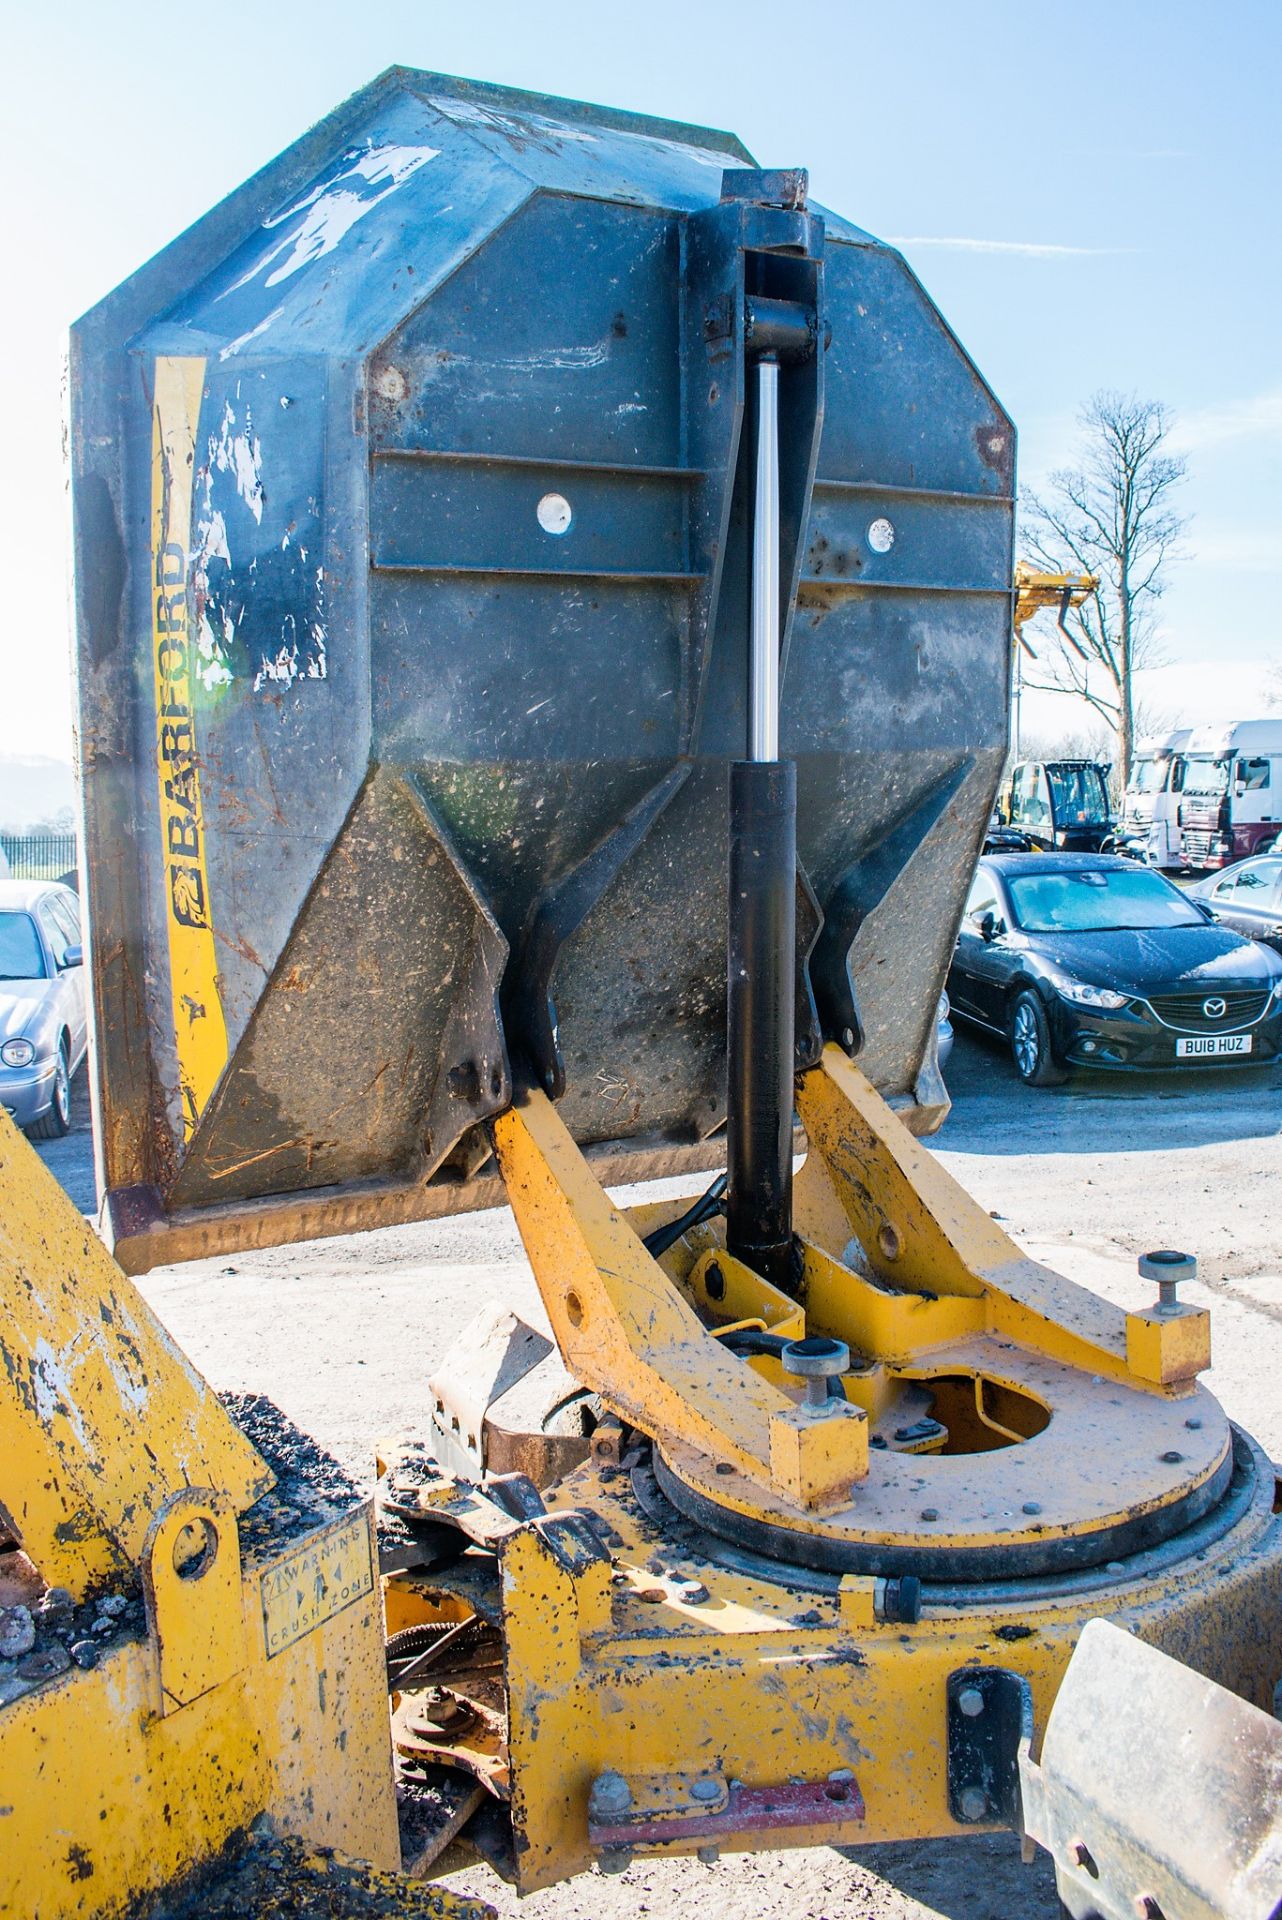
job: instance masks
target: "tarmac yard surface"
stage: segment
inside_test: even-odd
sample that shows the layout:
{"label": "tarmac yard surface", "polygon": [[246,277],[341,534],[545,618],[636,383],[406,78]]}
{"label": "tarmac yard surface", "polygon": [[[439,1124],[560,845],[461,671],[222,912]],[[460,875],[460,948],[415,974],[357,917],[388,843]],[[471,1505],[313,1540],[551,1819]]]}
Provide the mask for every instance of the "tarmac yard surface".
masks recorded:
{"label": "tarmac yard surface", "polygon": [[[960,1031],[947,1077],[956,1105],[934,1146],[949,1171],[1037,1257],[1126,1307],[1148,1303],[1153,1288],[1135,1274],[1138,1253],[1167,1245],[1196,1253],[1201,1270],[1185,1296],[1212,1309],[1215,1364],[1207,1384],[1277,1459],[1282,1454],[1282,1067],[1165,1075],[1079,1078],[1060,1090],[1026,1090],[1002,1049]],[[498,1212],[157,1271],[139,1283],[177,1340],[217,1388],[262,1391],[366,1482],[377,1437],[426,1424],[427,1380],[444,1349],[483,1303],[497,1298],[533,1315],[538,1301],[510,1214]],[[764,1854],[724,1860],[712,1868],[689,1862],[638,1864],[616,1879],[594,1874],[521,1902],[484,1867],[451,1877],[450,1884],[488,1900],[510,1920],[626,1920],[642,1915],[694,1920],[1055,1920],[1060,1911],[1048,1861],[1023,1868],[1013,1835],[942,1843]],[[40,1150],[81,1205],[91,1206],[86,1103],[78,1084],[77,1132]]]}

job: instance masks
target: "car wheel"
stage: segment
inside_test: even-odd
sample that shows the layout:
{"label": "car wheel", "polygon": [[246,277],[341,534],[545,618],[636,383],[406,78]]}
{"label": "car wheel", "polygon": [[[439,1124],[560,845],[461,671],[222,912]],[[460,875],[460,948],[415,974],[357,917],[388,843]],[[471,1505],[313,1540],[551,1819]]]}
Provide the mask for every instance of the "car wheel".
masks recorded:
{"label": "car wheel", "polygon": [[1034,991],[1024,990],[1016,998],[1012,1006],[1010,1024],[1010,1043],[1013,1060],[1020,1077],[1027,1085],[1041,1087],[1061,1084],[1067,1077],[1065,1069],[1056,1062],[1053,1056],[1048,1022],[1040,998]]}
{"label": "car wheel", "polygon": [[28,1129],[32,1137],[38,1139],[64,1138],[70,1131],[71,1117],[70,1071],[67,1042],[63,1039],[59,1046],[51,1104],[48,1111]]}

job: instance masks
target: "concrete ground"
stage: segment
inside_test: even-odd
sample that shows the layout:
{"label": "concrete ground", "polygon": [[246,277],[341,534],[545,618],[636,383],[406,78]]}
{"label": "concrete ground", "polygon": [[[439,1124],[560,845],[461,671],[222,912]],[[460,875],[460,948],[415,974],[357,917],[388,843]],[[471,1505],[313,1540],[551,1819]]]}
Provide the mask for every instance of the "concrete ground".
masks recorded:
{"label": "concrete ground", "polygon": [[[1282,1456],[1282,1407],[1275,1387],[1282,1358],[1282,1068],[1206,1071],[1170,1077],[1091,1076],[1054,1091],[1023,1088],[1001,1048],[961,1033],[947,1074],[955,1109],[933,1145],[952,1174],[1036,1256],[1127,1307],[1148,1301],[1153,1289],[1135,1275],[1135,1256],[1149,1247],[1176,1246],[1197,1253],[1201,1270],[1187,1297],[1213,1309],[1215,1364],[1207,1383],[1277,1458]],[[537,1312],[533,1285],[510,1214],[502,1212],[156,1271],[141,1287],[193,1361],[220,1387],[262,1390],[366,1479],[376,1435],[423,1423],[432,1361],[479,1306],[495,1296]],[[518,1904],[525,1920],[629,1920],[648,1913],[670,1920],[840,1920],[1052,1920],[1060,1911],[1046,1862],[1024,1869],[1013,1837],[929,1845],[764,1854],[707,1868],[692,1862],[639,1865],[616,1879],[592,1875]],[[41,1152],[86,1211],[93,1204],[86,1104],[78,1084],[77,1132]],[[476,1868],[450,1882],[489,1899],[508,1920],[518,1913],[517,1898],[485,1869]]]}

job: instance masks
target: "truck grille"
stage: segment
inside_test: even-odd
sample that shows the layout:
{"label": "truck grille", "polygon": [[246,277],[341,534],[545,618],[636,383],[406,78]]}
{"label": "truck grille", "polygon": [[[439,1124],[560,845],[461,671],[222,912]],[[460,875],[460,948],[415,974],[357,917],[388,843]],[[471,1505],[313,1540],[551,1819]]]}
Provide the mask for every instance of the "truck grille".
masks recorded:
{"label": "truck grille", "polygon": [[[1235,991],[1160,994],[1149,997],[1148,1004],[1158,1020],[1169,1027],[1196,1033],[1233,1031],[1253,1024],[1261,1018],[1271,997],[1268,990],[1251,989]],[[1224,1001],[1224,1012],[1214,1018],[1203,1010],[1208,1000],[1213,1004]]]}
{"label": "truck grille", "polygon": [[1209,860],[1212,850],[1212,843],[1215,836],[1209,831],[1192,831],[1185,828],[1182,835],[1182,848],[1185,856],[1191,864],[1196,866]]}

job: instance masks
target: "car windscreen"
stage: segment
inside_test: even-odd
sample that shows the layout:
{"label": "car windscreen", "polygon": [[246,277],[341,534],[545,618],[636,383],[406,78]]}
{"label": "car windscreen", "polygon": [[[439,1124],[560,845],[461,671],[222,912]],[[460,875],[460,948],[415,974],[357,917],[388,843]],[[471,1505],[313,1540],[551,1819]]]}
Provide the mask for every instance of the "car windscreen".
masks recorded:
{"label": "car windscreen", "polygon": [[22,912],[0,911],[0,979],[37,979],[45,977],[44,957],[35,925],[30,915]]}
{"label": "car windscreen", "polygon": [[1098,770],[1093,767],[1056,767],[1052,765],[1046,768],[1052,789],[1055,817],[1060,824],[1103,823],[1108,819],[1107,797]]}
{"label": "car windscreen", "polygon": [[1205,917],[1170,884],[1158,875],[1140,868],[1091,869],[1023,874],[1006,878],[1018,926],[1028,933],[1091,932],[1113,930],[1153,930],[1206,925]]}

